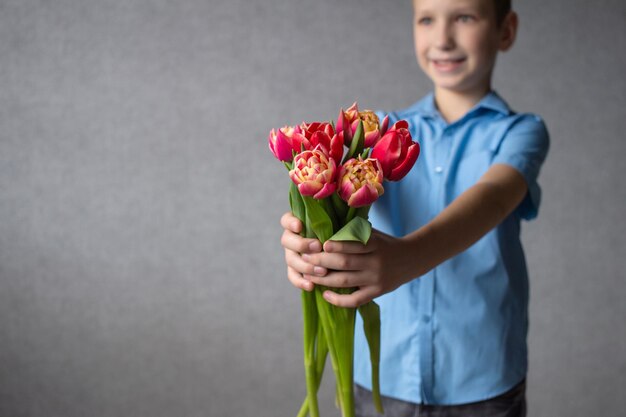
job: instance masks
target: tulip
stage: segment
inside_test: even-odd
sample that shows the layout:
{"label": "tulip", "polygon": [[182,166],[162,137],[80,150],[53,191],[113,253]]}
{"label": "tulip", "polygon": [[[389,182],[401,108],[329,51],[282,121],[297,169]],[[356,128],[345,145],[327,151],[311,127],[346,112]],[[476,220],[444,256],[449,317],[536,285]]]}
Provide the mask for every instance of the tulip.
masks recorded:
{"label": "tulip", "polygon": [[285,126],[279,129],[271,129],[268,140],[270,149],[277,159],[286,162],[291,162],[293,159],[293,152],[299,153],[301,151],[301,147],[305,139],[301,132],[301,128],[298,126],[293,127],[289,126]]}
{"label": "tulip", "polygon": [[387,129],[388,123],[388,116],[386,116],[381,124],[378,117],[373,111],[369,110],[359,111],[356,101],[352,106],[345,111],[341,110],[337,123],[337,131],[343,134],[345,144],[349,146],[356,131],[359,121],[363,121],[364,137],[364,147],[367,148],[373,147]]}
{"label": "tulip", "polygon": [[338,180],[339,194],[342,199],[347,202],[350,207],[356,208],[370,205],[382,195],[384,191],[382,184],[383,180],[383,173],[379,163],[377,160],[370,158],[364,160],[360,157],[357,159],[349,159],[340,169]]}
{"label": "tulip", "polygon": [[[365,110],[360,112],[359,113],[359,119],[363,121],[364,137],[364,147],[369,148],[375,145],[375,144],[379,139],[381,135],[381,129],[378,116],[374,112],[370,110]],[[352,126],[351,124],[353,135],[358,125],[358,121],[353,121]],[[388,122],[388,117],[384,120]]]}
{"label": "tulip", "polygon": [[300,193],[304,196],[311,196],[316,199],[322,199],[332,194],[336,189],[337,185],[335,180],[337,171],[335,161],[326,154],[319,145],[314,150],[306,150],[294,157],[293,168],[288,174],[292,180],[297,186]]}
{"label": "tulip", "polygon": [[300,129],[303,135],[309,140],[311,139],[312,135],[316,132],[320,131],[324,132],[331,137],[335,134],[335,130],[331,124],[327,122],[317,122],[307,123],[303,122],[300,126]]}
{"label": "tulip", "polygon": [[345,111],[341,109],[338,117],[336,126],[336,130],[342,138],[346,146],[350,146],[354,132],[352,128],[352,123],[356,122],[358,126],[359,116],[358,106],[356,102],[355,102]]}
{"label": "tulip", "polygon": [[373,147],[370,157],[378,160],[382,169],[385,179],[392,181],[397,181],[401,179],[408,173],[415,163],[420,153],[420,148],[418,143],[412,141],[411,135],[408,129],[408,124],[404,119],[394,124]]}
{"label": "tulip", "polygon": [[305,149],[310,150],[320,145],[326,153],[328,155],[338,164],[340,163],[344,151],[343,146],[343,140],[341,136],[336,134],[334,129],[331,124],[326,122],[322,123],[318,122],[314,122],[309,124],[304,123],[301,125],[302,133],[305,139]]}

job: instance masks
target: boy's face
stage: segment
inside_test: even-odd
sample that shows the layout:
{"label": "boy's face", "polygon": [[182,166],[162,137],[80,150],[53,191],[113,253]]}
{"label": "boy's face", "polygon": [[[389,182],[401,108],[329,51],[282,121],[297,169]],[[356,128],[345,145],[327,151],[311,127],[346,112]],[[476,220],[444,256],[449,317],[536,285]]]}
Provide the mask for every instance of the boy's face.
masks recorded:
{"label": "boy's face", "polygon": [[445,89],[465,93],[485,92],[490,88],[491,76],[498,51],[508,49],[514,40],[516,21],[512,23],[509,15],[501,25],[497,25],[494,0],[414,0],[414,40],[417,59],[420,66],[433,82],[436,89]]}

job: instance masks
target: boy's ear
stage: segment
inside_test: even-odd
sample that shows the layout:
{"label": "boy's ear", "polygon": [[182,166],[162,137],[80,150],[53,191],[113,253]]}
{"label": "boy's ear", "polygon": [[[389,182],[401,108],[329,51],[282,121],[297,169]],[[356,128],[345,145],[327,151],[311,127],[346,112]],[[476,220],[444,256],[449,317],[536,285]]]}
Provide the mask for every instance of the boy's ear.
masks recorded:
{"label": "boy's ear", "polygon": [[515,40],[518,26],[518,17],[516,13],[511,10],[506,16],[503,21],[501,25],[500,34],[500,41],[499,48],[501,51],[505,51],[509,49],[513,44]]}

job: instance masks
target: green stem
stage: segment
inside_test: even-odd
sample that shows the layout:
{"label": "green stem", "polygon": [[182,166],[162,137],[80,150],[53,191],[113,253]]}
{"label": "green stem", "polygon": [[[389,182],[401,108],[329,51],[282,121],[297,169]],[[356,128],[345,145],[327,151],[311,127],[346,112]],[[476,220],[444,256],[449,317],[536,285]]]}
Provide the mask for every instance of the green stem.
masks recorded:
{"label": "green stem", "polygon": [[349,207],[348,211],[346,215],[345,222],[346,224],[350,222],[355,216],[357,212],[357,209],[353,207]]}
{"label": "green stem", "polygon": [[322,293],[330,288],[320,286],[316,286],[316,295],[318,311],[323,330],[328,342],[331,359],[336,378],[339,403],[343,417],[354,417],[353,376],[353,368],[354,325],[356,309],[339,307],[333,305],[327,302],[323,297]]}
{"label": "green stem", "polygon": [[317,400],[318,376],[316,370],[315,345],[318,328],[318,318],[315,294],[302,290],[302,303],[304,327],[304,358],[307,393],[307,401],[309,405],[310,413],[311,417],[319,417],[318,401]]}
{"label": "green stem", "polygon": [[323,298],[323,292],[329,288],[317,285],[316,285],[314,290],[316,297],[319,317],[326,340],[327,341],[328,349],[331,359],[331,363],[337,384],[340,385],[342,380],[341,376],[340,363],[338,356],[338,344],[336,328],[337,323],[335,319],[332,315],[331,305]]}
{"label": "green stem", "polygon": [[363,328],[368,344],[370,355],[370,360],[372,371],[372,394],[374,404],[378,412],[382,414],[384,412],[380,393],[379,378],[380,346],[380,312],[379,307],[373,300],[359,307],[359,312],[363,320]]}
{"label": "green stem", "polygon": [[[323,372],[328,354],[328,344],[326,343],[326,339],[320,322],[318,321],[317,341],[316,358],[316,369],[315,369],[317,377],[316,382],[315,392],[317,393],[321,384]],[[305,398],[297,415],[297,417],[305,417],[309,410],[309,403],[308,398]]]}

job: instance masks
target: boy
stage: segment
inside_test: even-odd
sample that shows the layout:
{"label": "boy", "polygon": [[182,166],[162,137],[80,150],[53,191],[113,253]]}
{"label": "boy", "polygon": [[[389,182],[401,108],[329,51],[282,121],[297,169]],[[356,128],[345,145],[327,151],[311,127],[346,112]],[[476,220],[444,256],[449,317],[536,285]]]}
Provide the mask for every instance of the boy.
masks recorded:
{"label": "boy", "polygon": [[[449,416],[524,416],[527,363],[527,328],[528,278],[519,236],[520,220],[536,217],[540,195],[536,179],[548,149],[548,135],[542,121],[535,115],[513,113],[490,86],[497,53],[511,48],[516,36],[517,17],[506,0],[414,0],[414,41],[418,64],[434,84],[434,92],[404,111],[389,113],[391,123],[404,118],[410,123],[412,135],[420,141],[422,153],[413,170],[399,183],[385,183],[385,194],[374,204],[369,218],[376,229],[368,245],[327,241],[323,249],[318,241],[299,237],[301,223],[288,212],[281,219],[288,277],[292,284],[307,291],[317,284],[333,287],[358,287],[354,293],[346,295],[325,291],[327,301],[339,306],[354,307],[376,298],[381,310],[381,389],[387,414],[395,417],[424,415]],[[367,345],[358,322],[355,350],[356,409],[359,416],[377,416],[369,398],[370,371]]]}

